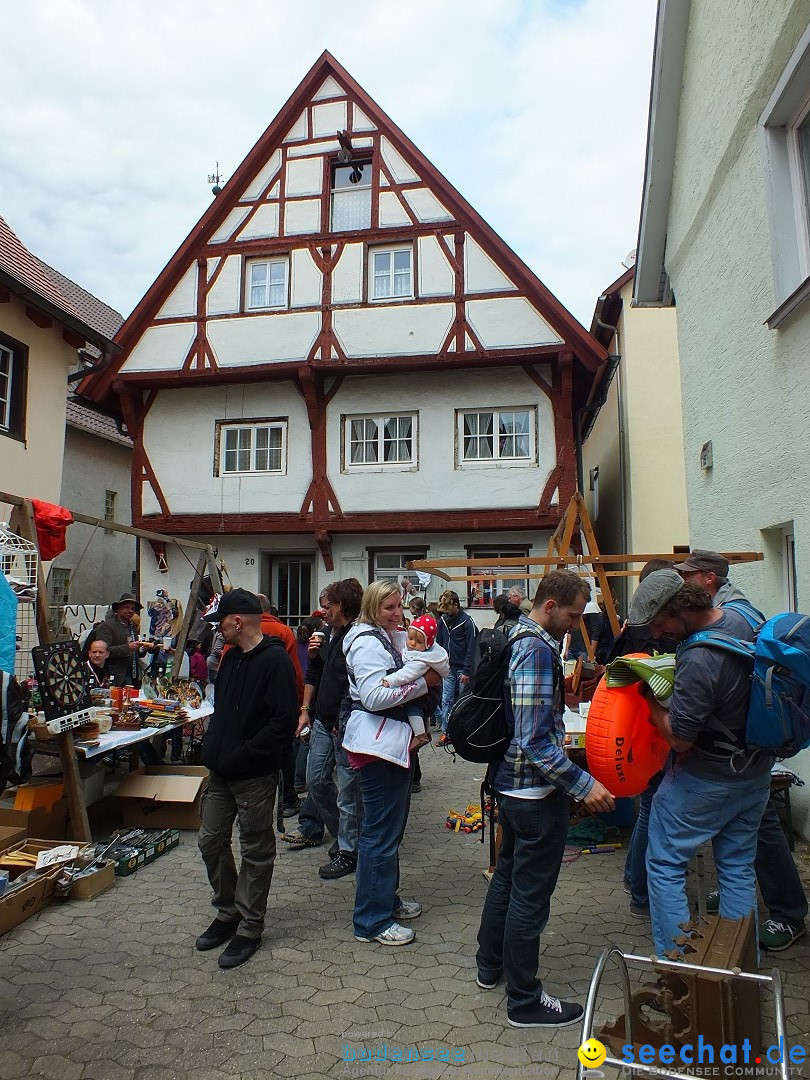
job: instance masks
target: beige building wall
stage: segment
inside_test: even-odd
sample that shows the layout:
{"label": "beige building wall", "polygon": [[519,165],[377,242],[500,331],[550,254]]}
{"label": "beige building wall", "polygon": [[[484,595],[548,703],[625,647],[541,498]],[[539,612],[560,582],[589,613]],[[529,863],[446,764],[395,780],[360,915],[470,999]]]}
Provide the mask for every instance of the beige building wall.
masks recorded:
{"label": "beige building wall", "polygon": [[61,489],[65,431],[67,376],[70,365],[76,363],[76,349],[63,340],[61,326],[56,324],[46,329],[38,327],[25,315],[25,303],[12,294],[9,302],[0,305],[0,330],[29,347],[28,363],[25,442],[0,434],[0,490],[23,496],[58,503]]}
{"label": "beige building wall", "polygon": [[[620,553],[626,545],[627,553],[664,553],[689,543],[676,315],[674,308],[641,309],[631,306],[632,278],[621,290],[623,305],[611,350],[622,355],[606,400],[583,447],[584,484],[589,513],[595,513],[595,499],[590,487],[591,468],[599,466],[598,501],[595,529],[602,553]],[[616,595],[628,600],[635,584],[634,578],[626,591],[617,581]],[[622,533],[622,468],[624,472],[626,538]],[[624,462],[621,453],[622,436],[624,445]]]}
{"label": "beige building wall", "polygon": [[625,400],[624,412],[627,430],[628,508],[628,540],[632,553],[666,552],[689,542],[676,312],[674,308],[644,309],[631,306],[632,282],[628,282],[622,291],[624,306],[619,322],[622,353],[621,385]]}

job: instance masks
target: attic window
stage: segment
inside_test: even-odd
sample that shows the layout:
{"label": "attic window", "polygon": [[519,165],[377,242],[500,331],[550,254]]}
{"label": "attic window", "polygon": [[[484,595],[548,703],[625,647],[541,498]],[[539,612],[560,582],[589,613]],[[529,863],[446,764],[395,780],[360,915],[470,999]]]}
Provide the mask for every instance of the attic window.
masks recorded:
{"label": "attic window", "polygon": [[352,231],[370,228],[371,222],[372,190],[372,166],[370,161],[353,161],[347,164],[334,164],[332,175],[331,206],[331,231]]}

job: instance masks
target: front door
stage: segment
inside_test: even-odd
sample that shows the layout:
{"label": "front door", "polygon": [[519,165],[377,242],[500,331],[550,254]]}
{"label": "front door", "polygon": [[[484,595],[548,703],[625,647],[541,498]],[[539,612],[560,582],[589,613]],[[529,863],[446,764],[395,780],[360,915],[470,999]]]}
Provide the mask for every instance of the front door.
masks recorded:
{"label": "front door", "polygon": [[315,606],[313,593],[314,585],[314,558],[310,556],[280,556],[272,555],[271,560],[271,573],[270,600],[279,610],[280,617],[292,628],[297,628],[304,618],[310,615]]}

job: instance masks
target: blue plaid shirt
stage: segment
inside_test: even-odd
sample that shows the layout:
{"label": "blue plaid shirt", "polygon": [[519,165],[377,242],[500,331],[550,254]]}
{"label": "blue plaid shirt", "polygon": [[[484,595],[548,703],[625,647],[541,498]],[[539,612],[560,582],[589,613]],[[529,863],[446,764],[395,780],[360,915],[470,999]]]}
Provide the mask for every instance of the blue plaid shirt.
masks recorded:
{"label": "blue plaid shirt", "polygon": [[510,652],[508,682],[507,711],[514,725],[514,736],[501,762],[497,765],[493,780],[494,789],[503,794],[527,798],[543,798],[555,788],[562,790],[578,801],[583,799],[593,787],[594,779],[568,759],[564,750],[565,731],[563,721],[563,674],[558,643],[535,622],[522,615],[509,636],[529,630],[533,633],[513,643]]}

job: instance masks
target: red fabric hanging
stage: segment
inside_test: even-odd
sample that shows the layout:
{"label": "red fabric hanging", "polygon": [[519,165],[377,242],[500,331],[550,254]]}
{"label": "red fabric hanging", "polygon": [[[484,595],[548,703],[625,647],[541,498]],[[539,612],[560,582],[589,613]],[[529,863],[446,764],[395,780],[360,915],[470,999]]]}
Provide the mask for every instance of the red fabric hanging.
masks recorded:
{"label": "red fabric hanging", "polygon": [[45,562],[50,561],[66,550],[66,529],[74,520],[70,512],[63,507],[32,498],[31,503],[33,507],[40,557]]}

